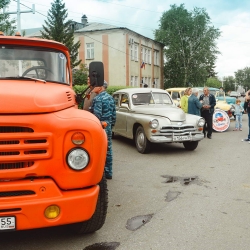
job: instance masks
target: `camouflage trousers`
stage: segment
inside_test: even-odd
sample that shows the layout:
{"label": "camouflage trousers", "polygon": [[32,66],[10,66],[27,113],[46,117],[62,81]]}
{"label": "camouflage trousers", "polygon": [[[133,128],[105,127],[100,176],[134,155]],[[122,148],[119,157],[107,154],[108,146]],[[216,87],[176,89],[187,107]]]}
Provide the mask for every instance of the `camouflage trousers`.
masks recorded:
{"label": "camouflage trousers", "polygon": [[110,126],[107,126],[105,130],[107,135],[108,142],[108,146],[106,159],[105,166],[105,175],[107,176],[111,176],[111,178],[113,173],[112,168],[113,159],[112,144],[112,131]]}

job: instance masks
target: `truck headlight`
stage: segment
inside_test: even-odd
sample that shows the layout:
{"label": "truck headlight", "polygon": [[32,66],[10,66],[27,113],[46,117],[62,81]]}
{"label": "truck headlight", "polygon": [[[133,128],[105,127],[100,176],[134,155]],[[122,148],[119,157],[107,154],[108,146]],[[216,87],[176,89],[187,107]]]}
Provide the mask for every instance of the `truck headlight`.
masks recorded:
{"label": "truck headlight", "polygon": [[205,120],[202,118],[201,117],[198,121],[197,125],[200,127],[203,127],[205,123]]}
{"label": "truck headlight", "polygon": [[67,155],[67,162],[70,168],[72,168],[74,170],[81,170],[85,168],[88,165],[89,161],[89,156],[87,152],[84,149],[80,148],[75,148],[71,150],[70,150],[68,154]]}
{"label": "truck headlight", "polygon": [[157,119],[153,119],[155,120],[150,121],[150,123],[149,123],[151,128],[154,129],[156,129],[158,127],[159,123]]}

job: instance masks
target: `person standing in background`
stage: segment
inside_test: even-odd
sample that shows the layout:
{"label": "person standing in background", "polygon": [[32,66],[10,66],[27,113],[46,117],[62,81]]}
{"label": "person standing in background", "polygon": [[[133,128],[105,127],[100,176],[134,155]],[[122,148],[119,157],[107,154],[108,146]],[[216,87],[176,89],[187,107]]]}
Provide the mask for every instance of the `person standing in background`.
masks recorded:
{"label": "person standing in background", "polygon": [[184,94],[181,98],[180,103],[181,109],[186,113],[188,113],[188,99],[189,97],[192,93],[192,89],[193,88],[189,87],[184,91]]}
{"label": "person standing in background", "polygon": [[93,88],[92,86],[90,86],[90,80],[89,76],[88,75],[87,85],[91,87],[87,90],[86,96],[84,100],[83,106],[83,110],[90,111],[91,113],[91,108],[93,100],[96,96],[97,95],[93,90],[92,92]]}
{"label": "person standing in background", "polygon": [[249,89],[246,93],[244,107],[245,113],[249,114],[248,115],[248,125],[249,129],[248,133],[248,137],[242,140],[243,141],[248,141],[250,144],[250,91]]}
{"label": "person standing in background", "polygon": [[237,98],[236,103],[237,104],[233,105],[235,110],[234,112],[235,118],[235,127],[234,131],[238,131],[238,130],[242,131],[242,117],[244,109],[243,108],[240,104],[242,102],[238,99]]}
{"label": "person standing in background", "polygon": [[214,108],[216,104],[216,100],[214,95],[210,94],[209,91],[208,87],[204,87],[203,92],[204,94],[201,95],[199,99],[199,101],[201,101],[203,105],[201,111],[201,115],[205,120],[204,128],[203,129],[204,137],[206,137],[206,126],[207,128],[207,137],[208,139],[212,139],[212,119],[214,111]]}
{"label": "person standing in background", "polygon": [[106,179],[112,179],[113,172],[112,165],[113,161],[112,142],[112,128],[115,124],[116,120],[116,113],[115,102],[112,96],[107,93],[106,90],[108,86],[108,84],[105,80],[104,83],[102,87],[96,87],[92,90],[98,95],[93,99],[93,103],[91,109],[92,110],[94,115],[102,122],[106,122],[107,123],[107,127],[105,129],[107,135],[108,141],[108,147],[106,160],[105,165],[105,175]]}
{"label": "person standing in background", "polygon": [[196,88],[194,88],[193,87],[192,92],[191,96],[188,99],[188,113],[191,114],[199,116],[201,115],[200,109],[201,109],[203,105],[202,104],[197,97],[198,95],[198,91],[200,91]]}

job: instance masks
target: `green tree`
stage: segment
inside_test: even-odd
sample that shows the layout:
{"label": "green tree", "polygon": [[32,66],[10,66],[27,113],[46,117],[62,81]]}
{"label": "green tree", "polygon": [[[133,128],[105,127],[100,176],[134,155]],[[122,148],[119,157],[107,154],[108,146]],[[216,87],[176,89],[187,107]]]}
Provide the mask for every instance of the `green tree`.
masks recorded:
{"label": "green tree", "polygon": [[243,68],[245,69],[241,69],[236,72],[235,73],[235,83],[236,81],[237,85],[239,85],[246,89],[246,90],[250,89],[250,68],[248,67]]}
{"label": "green tree", "polygon": [[233,76],[229,76],[227,77],[223,77],[223,84],[225,93],[228,93],[230,91],[234,91],[235,89],[235,78]]}
{"label": "green tree", "polygon": [[7,35],[13,35],[15,33],[16,27],[16,20],[14,19],[10,20],[10,15],[8,14],[3,13],[4,6],[5,7],[7,7],[10,2],[10,0],[1,0],[0,3],[0,31],[4,32]]}
{"label": "green tree", "polygon": [[79,66],[79,69],[74,69],[73,72],[73,84],[76,85],[87,85],[87,81],[89,72],[88,67],[87,69],[86,64],[81,63]]}
{"label": "green tree", "polygon": [[196,8],[192,11],[188,11],[184,8],[184,4],[179,5],[181,6],[171,5],[170,10],[164,12],[160,20],[159,29],[155,30],[155,40],[165,44],[164,54],[165,62],[164,68],[165,76],[165,86],[169,87],[172,86],[186,86],[190,83],[195,86],[203,86],[209,76],[215,76],[214,67],[214,63],[219,53],[216,46],[216,39],[218,39],[220,35],[220,31],[211,25],[210,18],[204,9]]}
{"label": "green tree", "polygon": [[69,20],[66,21],[68,14],[64,3],[62,3],[62,0],[53,0],[55,1],[51,4],[51,8],[48,12],[48,17],[46,21],[45,19],[45,25],[43,25],[43,31],[41,31],[42,36],[43,37],[41,38],[54,40],[62,43],[66,46],[67,46],[70,52],[71,62],[71,67],[72,69],[79,65],[81,62],[81,60],[78,60],[78,50],[80,46],[80,41],[79,41],[74,44],[74,30],[72,27],[72,22],[73,21]]}
{"label": "green tree", "polygon": [[208,78],[206,82],[206,86],[210,87],[219,88],[222,86],[222,82],[220,81],[215,77],[212,77]]}

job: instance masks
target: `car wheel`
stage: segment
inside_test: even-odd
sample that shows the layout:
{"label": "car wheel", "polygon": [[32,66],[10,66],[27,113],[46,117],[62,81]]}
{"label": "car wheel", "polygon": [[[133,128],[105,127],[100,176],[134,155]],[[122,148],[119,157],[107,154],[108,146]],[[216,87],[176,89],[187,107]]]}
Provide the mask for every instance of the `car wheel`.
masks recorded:
{"label": "car wheel", "polygon": [[196,149],[198,145],[198,141],[189,141],[187,142],[183,142],[183,144],[186,150],[191,151],[195,150]]}
{"label": "car wheel", "polygon": [[81,234],[92,233],[98,230],[104,225],[106,217],[108,205],[108,196],[107,181],[105,177],[105,175],[104,174],[101,181],[99,184],[100,188],[96,209],[92,217],[87,221],[77,223],[69,225],[70,229],[74,232],[78,234]]}
{"label": "car wheel", "polygon": [[150,150],[151,144],[149,140],[147,138],[145,134],[144,130],[142,126],[139,126],[136,131],[135,140],[136,147],[138,151],[139,152],[143,154],[145,154],[149,152]]}

